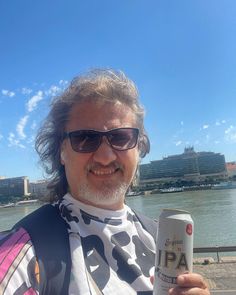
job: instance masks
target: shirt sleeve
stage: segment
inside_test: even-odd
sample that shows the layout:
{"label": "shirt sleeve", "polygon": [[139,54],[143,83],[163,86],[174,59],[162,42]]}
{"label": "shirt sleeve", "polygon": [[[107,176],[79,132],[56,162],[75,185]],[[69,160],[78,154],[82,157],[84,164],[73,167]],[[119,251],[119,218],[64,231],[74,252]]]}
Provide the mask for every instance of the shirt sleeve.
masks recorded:
{"label": "shirt sleeve", "polygon": [[31,241],[30,237],[28,233],[25,229],[21,228],[19,229],[10,231],[7,235],[3,235],[0,239],[0,295],[39,295],[39,276],[38,265],[35,254],[34,248]]}

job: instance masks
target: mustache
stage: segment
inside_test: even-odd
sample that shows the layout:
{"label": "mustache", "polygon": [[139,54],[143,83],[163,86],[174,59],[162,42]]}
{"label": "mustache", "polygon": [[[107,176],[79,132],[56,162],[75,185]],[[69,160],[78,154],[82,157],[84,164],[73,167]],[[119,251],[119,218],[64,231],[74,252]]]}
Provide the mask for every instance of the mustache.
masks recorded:
{"label": "mustache", "polygon": [[92,163],[87,166],[87,171],[89,172],[91,170],[108,169],[112,169],[116,170],[121,169],[123,172],[124,168],[123,165],[119,163],[116,161],[113,162],[108,165],[103,165],[99,163],[95,162]]}

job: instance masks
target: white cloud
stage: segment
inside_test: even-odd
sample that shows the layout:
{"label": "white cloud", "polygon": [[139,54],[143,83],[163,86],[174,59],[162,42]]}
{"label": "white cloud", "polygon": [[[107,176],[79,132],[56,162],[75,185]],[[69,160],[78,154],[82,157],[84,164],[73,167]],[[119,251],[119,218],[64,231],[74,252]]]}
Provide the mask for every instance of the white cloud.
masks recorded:
{"label": "white cloud", "polygon": [[234,128],[232,125],[227,129],[225,130],[225,134],[227,134],[231,133]]}
{"label": "white cloud", "polygon": [[10,133],[9,134],[8,140],[10,140],[11,141],[14,137],[15,139],[15,136],[12,132]]}
{"label": "white cloud", "polygon": [[176,144],[174,145],[178,146],[182,144],[182,141],[179,141],[174,143]]}
{"label": "white cloud", "polygon": [[182,121],[180,123],[182,127],[184,124],[184,122]]}
{"label": "white cloud", "polygon": [[35,135],[32,135],[27,141],[28,144],[34,143],[35,139]]}
{"label": "white cloud", "polygon": [[59,83],[59,85],[66,86],[68,83],[68,81],[66,80],[60,80]]}
{"label": "white cloud", "polygon": [[3,135],[0,134],[0,140],[3,139]]}
{"label": "white cloud", "polygon": [[24,132],[24,129],[26,124],[29,117],[27,114],[26,116],[22,117],[17,125],[16,129],[18,134],[21,139],[22,139],[26,138],[26,136]]}
{"label": "white cloud", "polygon": [[49,89],[44,93],[48,96],[52,96],[52,97],[57,95],[66,88],[66,87],[68,83],[68,81],[64,80],[60,80],[58,84],[59,84],[59,86],[55,85],[51,85]]}
{"label": "white cloud", "polygon": [[31,112],[37,108],[37,106],[38,102],[42,100],[43,98],[43,93],[42,91],[38,91],[37,94],[32,97],[27,103],[27,108],[28,112]]}
{"label": "white cloud", "polygon": [[31,129],[34,130],[35,130],[35,129],[37,125],[35,121],[34,121],[31,126]]}
{"label": "white cloud", "polygon": [[56,96],[61,90],[61,88],[55,85],[52,85],[49,89],[49,90],[45,92],[46,94],[47,95],[52,96]]}
{"label": "white cloud", "polygon": [[232,125],[227,129],[225,131],[225,137],[228,142],[236,143],[236,127]]}
{"label": "white cloud", "polygon": [[14,97],[15,95],[15,93],[11,91],[4,89],[2,91],[2,95],[10,97]]}
{"label": "white cloud", "polygon": [[222,124],[218,121],[216,121],[215,124],[216,126],[220,126]]}
{"label": "white cloud", "polygon": [[30,95],[28,94],[32,93],[33,90],[25,87],[24,87],[21,89],[21,93],[25,95]]}
{"label": "white cloud", "polygon": [[15,134],[14,133],[10,133],[8,137],[9,144],[8,145],[9,147],[14,146],[19,147],[23,149],[26,147],[22,144],[21,144],[19,140],[15,138]]}
{"label": "white cloud", "polygon": [[215,144],[219,144],[221,142],[217,140],[214,141]]}
{"label": "white cloud", "polygon": [[222,120],[221,123],[224,124],[226,123],[226,120]]}
{"label": "white cloud", "polygon": [[209,127],[209,125],[205,124],[205,126],[204,124],[202,128],[204,129],[208,129]]}

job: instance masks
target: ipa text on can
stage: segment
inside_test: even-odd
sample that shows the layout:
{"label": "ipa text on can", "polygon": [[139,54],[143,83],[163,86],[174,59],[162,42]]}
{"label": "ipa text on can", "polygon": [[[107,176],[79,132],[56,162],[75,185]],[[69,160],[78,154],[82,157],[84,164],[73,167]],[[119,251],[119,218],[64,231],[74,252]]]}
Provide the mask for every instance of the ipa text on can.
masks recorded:
{"label": "ipa text on can", "polygon": [[157,236],[156,247],[155,270],[154,289],[153,295],[167,295],[169,289],[176,286],[177,276],[182,273],[192,271],[193,251],[193,221],[188,211],[173,209],[164,209],[159,218],[158,232]]}

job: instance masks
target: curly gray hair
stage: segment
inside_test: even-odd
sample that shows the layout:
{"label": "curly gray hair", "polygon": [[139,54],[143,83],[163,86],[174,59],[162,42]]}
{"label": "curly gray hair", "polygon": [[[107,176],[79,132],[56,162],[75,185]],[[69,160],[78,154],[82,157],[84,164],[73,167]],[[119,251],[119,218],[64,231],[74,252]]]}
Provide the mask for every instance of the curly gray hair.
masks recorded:
{"label": "curly gray hair", "polygon": [[134,82],[127,78],[123,72],[110,69],[93,69],[85,74],[74,78],[68,88],[60,95],[54,98],[51,104],[51,109],[43,124],[39,130],[36,139],[35,146],[36,150],[39,155],[42,164],[47,174],[50,175],[49,188],[51,201],[64,196],[68,189],[68,185],[64,167],[61,163],[60,158],[60,150],[63,139],[63,135],[65,131],[66,122],[68,121],[70,112],[73,107],[73,105],[88,99],[95,102],[101,101],[116,103],[121,103],[129,106],[136,116],[140,133],[138,145],[140,157],[144,157],[149,152],[150,146],[149,140],[144,127],[144,108],[140,105],[138,92]]}

